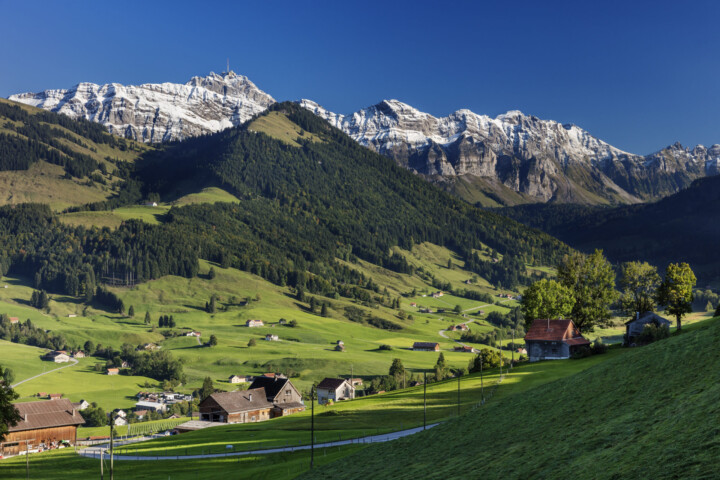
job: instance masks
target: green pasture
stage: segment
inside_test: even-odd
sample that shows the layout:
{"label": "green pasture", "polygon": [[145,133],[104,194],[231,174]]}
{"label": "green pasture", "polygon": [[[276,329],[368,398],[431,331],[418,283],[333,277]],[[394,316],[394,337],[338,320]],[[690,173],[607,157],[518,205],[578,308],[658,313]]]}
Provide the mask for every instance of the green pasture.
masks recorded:
{"label": "green pasture", "polygon": [[[230,478],[257,478],[269,480],[289,480],[308,470],[310,465],[310,451],[299,451],[288,453],[265,455],[255,455],[197,460],[167,461],[114,461],[114,476],[118,479],[153,480],[224,480]],[[74,478],[91,478],[100,476],[100,460],[82,457],[76,454],[72,448],[32,454],[29,459],[30,478],[40,480],[57,480],[60,471],[63,477]],[[0,460],[0,476],[5,480],[20,480],[26,478],[26,457],[19,456],[13,458]],[[315,466],[319,467],[358,451],[365,447],[353,445],[348,446],[319,449],[315,454]],[[105,458],[104,466],[105,478],[109,478],[109,459]]]}
{"label": "green pasture", "polygon": [[[179,455],[214,452],[218,452],[230,445],[236,450],[266,448],[309,443],[310,416],[309,401],[305,412],[290,416],[252,424],[238,424],[211,428],[127,446],[122,449],[137,455]],[[327,441],[357,437],[421,426],[423,422],[423,386],[418,386],[338,403],[332,406],[315,406],[316,441]],[[478,408],[484,393],[487,402],[499,402],[505,397],[579,372],[622,354],[621,350],[613,350],[607,354],[581,360],[546,362],[522,365],[505,374],[502,382],[498,384],[499,374],[498,368],[487,372],[482,377],[478,374],[460,377],[460,412],[465,413]],[[458,379],[452,379],[427,385],[427,422],[431,423],[454,418],[458,413]]]}

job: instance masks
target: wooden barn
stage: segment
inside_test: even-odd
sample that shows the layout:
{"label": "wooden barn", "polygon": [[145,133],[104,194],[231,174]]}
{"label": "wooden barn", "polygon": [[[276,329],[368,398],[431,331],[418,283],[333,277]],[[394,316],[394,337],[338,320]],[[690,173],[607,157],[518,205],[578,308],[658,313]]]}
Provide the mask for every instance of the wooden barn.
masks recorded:
{"label": "wooden barn", "polygon": [[199,404],[200,420],[207,422],[236,423],[247,423],[263,421],[271,418],[273,404],[267,400],[265,391],[262,387],[243,391],[213,393]]}
{"label": "wooden barn", "polygon": [[417,351],[440,351],[439,343],[433,342],[415,342],[413,345],[412,350]]}
{"label": "wooden barn", "polygon": [[534,320],[525,337],[525,342],[530,362],[541,360],[558,359],[568,359],[574,352],[578,348],[589,346],[590,342],[582,336],[579,330],[571,319],[557,319],[553,320],[545,319]]}
{"label": "wooden barn", "polygon": [[44,450],[56,448],[62,445],[74,445],[77,438],[77,426],[84,424],[84,419],[67,398],[57,400],[21,403],[14,405],[22,419],[14,426],[10,426],[5,439],[5,443],[0,449],[0,453],[4,456],[16,455],[25,451],[26,440],[28,440],[28,450],[33,451]]}

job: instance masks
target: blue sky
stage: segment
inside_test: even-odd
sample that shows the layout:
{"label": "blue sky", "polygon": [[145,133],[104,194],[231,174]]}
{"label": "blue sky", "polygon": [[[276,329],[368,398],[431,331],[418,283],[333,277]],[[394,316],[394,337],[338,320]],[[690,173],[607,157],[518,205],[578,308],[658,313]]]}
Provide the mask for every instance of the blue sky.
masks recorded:
{"label": "blue sky", "polygon": [[396,98],[439,117],[462,107],[493,116],[514,109],[545,118],[578,125],[620,148],[644,155],[676,141],[687,145],[720,143],[720,34],[717,29],[720,2],[523,1],[363,2],[328,1],[138,2],[0,0],[0,95],[67,87],[82,81],[133,84],[164,81],[185,83],[191,76],[223,71],[228,56],[233,70],[247,76],[277,100],[309,98],[334,111],[348,113],[389,98]]}

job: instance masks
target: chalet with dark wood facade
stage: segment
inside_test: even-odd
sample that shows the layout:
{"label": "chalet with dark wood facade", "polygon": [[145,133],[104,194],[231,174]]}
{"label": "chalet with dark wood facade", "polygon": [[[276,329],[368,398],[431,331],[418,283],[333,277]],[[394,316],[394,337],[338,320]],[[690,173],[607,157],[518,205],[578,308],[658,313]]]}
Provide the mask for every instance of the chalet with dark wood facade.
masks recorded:
{"label": "chalet with dark wood facade", "polygon": [[525,337],[526,348],[531,362],[540,360],[557,359],[568,359],[578,348],[589,346],[590,342],[582,336],[579,330],[570,319],[559,319],[555,320],[541,319],[535,319],[532,324]]}
{"label": "chalet with dark wood facade", "polygon": [[277,375],[271,378],[264,376],[256,377],[253,381],[249,388],[264,388],[266,395],[267,401],[273,403],[273,408],[272,417],[284,416],[300,412],[305,410],[305,406],[302,400],[302,396],[295,386],[292,384],[288,378]]}
{"label": "chalet with dark wood facade", "polygon": [[660,316],[653,312],[646,312],[641,315],[637,313],[635,318],[625,323],[626,327],[626,331],[625,340],[627,345],[634,345],[638,336],[641,335],[646,325],[653,325],[657,327],[665,327],[669,329],[671,325],[670,321]]}
{"label": "chalet with dark wood facade", "polygon": [[62,445],[74,445],[77,439],[77,426],[84,424],[84,419],[70,401],[66,399],[21,403],[14,405],[22,419],[14,426],[9,426],[4,445],[0,447],[0,454],[7,456],[15,455],[25,452],[26,442],[30,451],[46,450],[56,448]]}
{"label": "chalet with dark wood facade", "polygon": [[200,420],[208,422],[235,423],[248,423],[269,420],[274,405],[267,400],[265,391],[262,387],[245,391],[224,392],[212,394],[199,404]]}

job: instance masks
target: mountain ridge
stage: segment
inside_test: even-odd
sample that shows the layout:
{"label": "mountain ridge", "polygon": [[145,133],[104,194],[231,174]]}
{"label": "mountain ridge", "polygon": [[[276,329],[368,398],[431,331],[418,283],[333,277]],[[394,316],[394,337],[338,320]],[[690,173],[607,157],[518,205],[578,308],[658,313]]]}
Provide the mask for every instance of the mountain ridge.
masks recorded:
{"label": "mountain ridge", "polygon": [[[629,204],[655,200],[678,191],[698,178],[720,173],[720,145],[684,147],[676,143],[651,154],[643,156],[621,150],[597,138],[576,125],[546,120],[513,109],[494,118],[461,108],[445,117],[435,117],[397,100],[388,100],[347,115],[332,112],[305,98],[296,103],[343,131],[360,144],[393,159],[402,166],[470,202],[490,207],[526,203]],[[231,72],[211,73],[205,77],[194,77],[184,84],[164,83],[135,86],[82,84],[70,89],[11,95],[11,100],[102,123],[113,133],[147,142],[167,142],[215,132],[243,123],[276,102],[246,77]]]}

